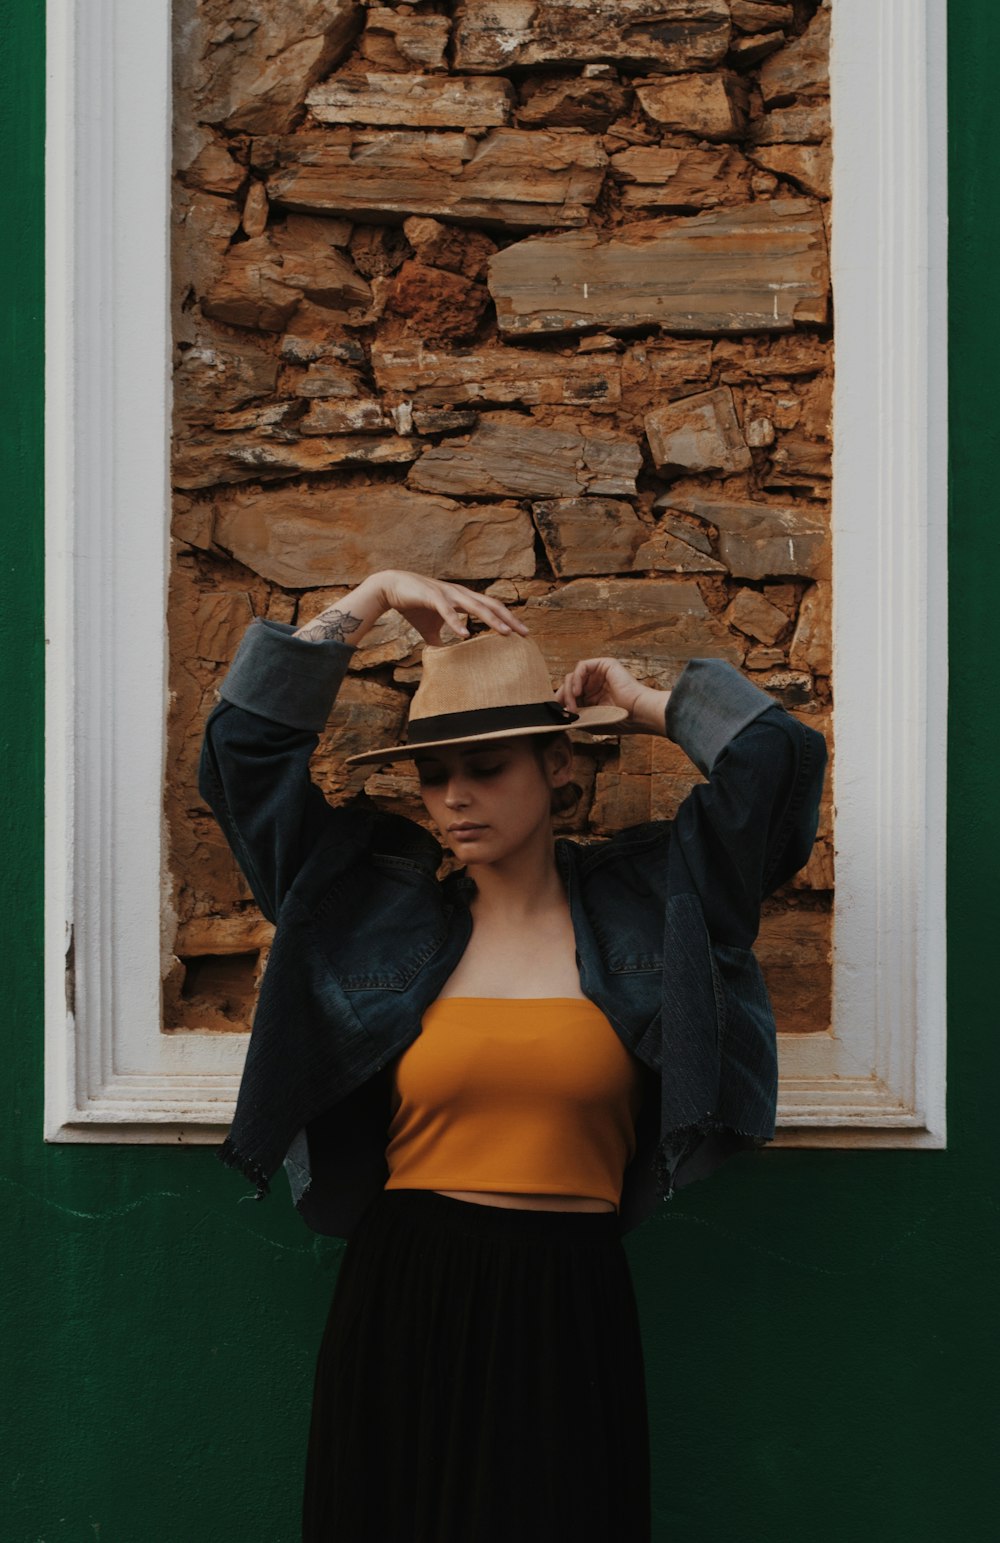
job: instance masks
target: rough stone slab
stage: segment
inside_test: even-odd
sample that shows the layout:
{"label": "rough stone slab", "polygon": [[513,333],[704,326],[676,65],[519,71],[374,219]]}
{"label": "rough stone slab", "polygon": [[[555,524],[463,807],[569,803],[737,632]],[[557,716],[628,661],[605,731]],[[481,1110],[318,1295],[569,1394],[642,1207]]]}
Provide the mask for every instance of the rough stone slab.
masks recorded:
{"label": "rough stone slab", "polygon": [[298,424],[299,432],[305,435],[344,434],[383,432],[395,429],[393,421],[379,398],[360,397],[353,399],[336,399],[322,398],[313,400],[308,411]]}
{"label": "rough stone slab", "polygon": [[789,179],[805,192],[825,200],[831,196],[832,157],[828,145],[777,144],[772,146],[758,146],[750,152],[750,159],[757,165],[779,176]]}
{"label": "rough stone slab", "polygon": [[584,497],[537,501],[532,504],[533,514],[553,570],[560,577],[590,574],[611,574],[632,570],[635,552],[649,534],[648,527],[639,519],[630,503],[610,498]]}
{"label": "rough stone slab", "polygon": [[526,419],[513,422],[480,422],[465,444],[443,443],[426,449],[408,475],[409,486],[457,496],[506,495],[541,498],[601,494],[636,494],[635,477],[642,465],[639,445],[632,439],[608,439],[540,427]]}
{"label": "rough stone slab", "polygon": [[608,654],[620,659],[638,678],[663,689],[671,689],[688,658],[695,656],[722,658],[739,664],[744,650],[740,641],[706,606],[696,583],[656,578],[582,578],[571,581],[548,595],[528,598],[522,613],[551,668],[555,684],[582,658]]}
{"label": "rough stone slab", "polygon": [[622,389],[645,387],[655,396],[691,382],[708,381],[712,365],[712,342],[707,339],[668,340],[636,343],[627,348],[622,357]]}
{"label": "rough stone slab", "polygon": [[403,222],[402,231],[416,258],[422,263],[459,274],[473,281],[485,279],[489,257],[497,250],[496,243],[483,233],[470,228],[447,225],[426,216],[411,216]]}
{"label": "rough stone slab", "polygon": [[183,351],[173,375],[173,406],[175,429],[210,425],[219,413],[233,410],[254,399],[270,395],[276,388],[279,364],[274,356],[250,340],[237,342],[220,331],[216,333],[206,326],[191,346]]}
{"label": "rough stone slab", "polygon": [[443,15],[418,15],[381,6],[372,6],[368,11],[365,29],[360,40],[358,51],[360,57],[377,68],[385,70],[447,70],[446,50],[450,35],[450,19]]}
{"label": "rough stone slab", "polygon": [[246,589],[207,590],[193,585],[188,573],[179,573],[173,583],[171,623],[171,643],[176,657],[189,662],[227,663],[232,660],[241,637],[253,618],[253,609]]}
{"label": "rough stone slab", "polygon": [[239,244],[227,254],[222,271],[213,287],[202,298],[202,315],[230,325],[281,333],[290,320],[302,296],[302,291],[285,282],[280,257],[266,237]]}
{"label": "rough stone slab", "polygon": [[827,522],[818,512],[802,510],[799,506],[729,501],[703,497],[666,494],[654,507],[664,506],[708,521],[719,530],[719,556],[733,577],[759,579],[782,575],[809,577],[828,577],[829,537]]}
{"label": "rough stone slab", "polygon": [[361,29],[364,12],[357,0],[241,0],[237,7],[230,0],[177,0],[173,7],[174,85],[180,123],[221,125],[231,132],[288,133],[302,114],[306,91],[340,61]]}
{"label": "rough stone slab", "polygon": [[829,90],[829,68],[830,6],[820,6],[802,35],[789,41],[780,51],[769,57],[760,69],[760,89],[764,103],[771,104],[804,96],[828,95]]}
{"label": "rough stone slab", "polygon": [[227,254],[219,278],[201,302],[204,315],[232,325],[277,332],[284,330],[304,296],[319,304],[349,310],[371,304],[371,289],[346,257],[334,247],[313,242],[298,249],[289,239],[282,245],[265,235],[234,245]]}
{"label": "rough stone slab", "polygon": [[649,570],[657,572],[693,573],[726,572],[724,565],[699,547],[666,530],[658,530],[636,550],[633,566],[635,570]]}
{"label": "rough stone slab", "polygon": [[202,126],[188,123],[181,131],[179,124],[175,143],[174,170],[186,186],[221,195],[235,195],[246,178],[246,169],[235,160],[217,134]]}
{"label": "rough stone slab", "polygon": [[826,501],[829,491],[829,482],[832,472],[830,445],[784,434],[773,448],[771,460],[762,479],[762,486],[770,490],[803,494]]}
{"label": "rough stone slab", "polygon": [[712,208],[725,204],[747,203],[751,167],[745,158],[735,150],[657,146],[635,146],[612,155],[610,164],[613,174],[623,181],[622,208]]}
{"label": "rough stone slab", "polygon": [[263,235],[267,227],[269,210],[265,187],[261,182],[253,181],[248,188],[243,207],[241,222],[244,233],[251,239]]}
{"label": "rough stone slab", "polygon": [[478,414],[473,410],[425,409],[414,409],[412,411],[412,425],[417,433],[426,435],[474,428]]}
{"label": "rough stone slab", "polygon": [[366,434],[346,435],[329,439],[311,438],[290,442],[260,436],[220,435],[211,439],[182,439],[175,445],[172,466],[173,486],[186,489],[209,487],[217,484],[283,478],[325,471],[342,464],[396,464],[412,462],[422,449],[420,440],[392,434],[379,439]]}
{"label": "rough stone slab", "polygon": [[593,132],[602,132],[626,110],[628,99],[626,90],[613,79],[582,79],[575,75],[554,77],[529,77],[520,85],[520,104],[515,112],[518,126],[526,128],[580,128]]}
{"label": "rough stone slab", "polygon": [[442,270],[416,260],[405,260],[392,282],[385,299],[385,309],[406,318],[407,330],[432,341],[460,340],[474,335],[489,303],[489,294],[484,285],[475,283],[461,274]]}
{"label": "rough stone slab", "polygon": [[598,766],[595,784],[595,794],[588,823],[589,829],[595,835],[611,834],[628,826],[656,819],[673,819],[684,797],[702,777],[681,747],[671,740],[651,734],[621,736],[617,756],[609,757]]}
{"label": "rough stone slab", "polygon": [[283,389],[308,400],[323,398],[347,399],[368,394],[359,369],[336,358],[320,357],[309,365],[301,375],[288,372],[283,382]]}
{"label": "rough stone slab", "polygon": [[518,66],[565,63],[580,64],[611,61],[626,69],[654,69],[665,72],[712,68],[721,62],[729,45],[731,31],[728,0],[660,0],[652,5],[645,0],[462,0],[455,14],[453,68],[478,73],[500,72]]}
{"label": "rough stone slab", "polygon": [[813,105],[775,109],[754,120],[748,131],[748,141],[754,145],[785,143],[822,143],[830,139],[831,127],[829,102],[821,102]]}
{"label": "rough stone slab", "polygon": [[832,917],[827,911],[799,909],[778,910],[764,907],[759,934],[754,945],[777,1022],[783,1033],[809,1033],[826,1032],[831,1022],[832,1006],[830,961],[833,942]]}
{"label": "rough stone slab", "polygon": [[458,581],[506,576],[531,577],[535,572],[534,529],[528,514],[514,504],[472,505],[418,493],[400,485],[377,485],[349,489],[315,488],[231,492],[215,498],[215,542],[261,576],[291,589],[358,584],[370,571],[390,565]]}
{"label": "rough stone slab", "polygon": [[803,596],[789,654],[789,662],[795,668],[807,669],[816,674],[827,676],[832,673],[831,584],[819,582],[810,587]]}
{"label": "rough stone slab", "polygon": [[794,13],[792,4],[772,3],[761,3],[761,0],[731,0],[731,13],[733,26],[746,33],[766,32],[776,28],[788,28],[793,25]]}
{"label": "rough stone slab", "polygon": [[669,510],[662,514],[659,528],[685,543],[704,555],[710,556],[712,552],[711,542],[708,535],[702,527]]}
{"label": "rough stone slab", "polygon": [[298,437],[296,421],[301,411],[300,404],[292,399],[278,399],[256,404],[229,412],[221,412],[212,419],[211,427],[226,433],[249,431],[258,433],[268,438],[275,438],[287,441]]}
{"label": "rough stone slab", "polygon": [[247,953],[268,946],[273,939],[275,929],[274,924],[267,922],[256,910],[228,917],[210,916],[195,916],[179,927],[173,950],[182,957]]}
{"label": "rough stone slab", "polygon": [[761,642],[773,644],[789,624],[788,615],[755,590],[741,590],[734,597],[724,614],[724,619],[732,626]]}
{"label": "rough stone slab", "polygon": [[737,69],[745,70],[756,64],[783,45],[786,36],[782,31],[768,33],[737,36],[734,40],[730,52],[731,60]]}
{"label": "rough stone slab", "polygon": [[674,132],[689,133],[701,139],[720,140],[733,138],[742,131],[743,115],[727,89],[725,79],[719,74],[703,75],[695,74],[678,76],[665,80],[637,85],[636,93],[643,111],[656,123]]}
{"label": "rough stone slab", "polygon": [[776,199],[748,206],[622,228],[609,238],[592,229],[549,237],[530,237],[507,247],[491,258],[489,284],[496,303],[499,328],[506,335],[570,331],[577,328],[658,325],[671,332],[737,332],[790,329],[796,322],[823,322],[827,318],[829,271],[821,206],[803,199]]}
{"label": "rough stone slab", "polygon": [[570,131],[503,128],[490,131],[483,139],[446,131],[434,134],[403,130],[360,132],[344,129],[321,135],[302,135],[261,143],[261,153],[274,158],[279,167],[268,179],[269,198],[285,207],[318,213],[362,217],[422,214],[506,228],[583,226],[599,193],[607,158],[598,140]]}
{"label": "rough stone slab", "polygon": [[588,405],[595,403],[618,404],[621,396],[621,364],[617,357],[569,356],[561,353],[504,346],[490,349],[434,350],[417,343],[411,345],[384,343],[377,339],[372,342],[371,364],[379,391],[406,396],[415,404],[446,407],[465,402]]}
{"label": "rough stone slab", "polygon": [[202,317],[193,302],[211,290],[224,270],[230,242],[239,227],[240,214],[233,201],[175,183],[171,211],[171,253],[172,333],[175,346],[195,339],[202,327]]}
{"label": "rough stone slab", "polygon": [[172,511],[170,527],[171,537],[182,544],[210,552],[212,545],[212,516],[210,506],[176,494],[172,500]]}
{"label": "rough stone slab", "polygon": [[309,91],[306,101],[316,121],[330,123],[456,128],[466,131],[509,124],[516,99],[510,82],[482,77],[368,72],[361,74],[345,74],[326,80]]}
{"label": "rough stone slab", "polygon": [[667,476],[685,472],[708,472],[729,475],[749,468],[753,460],[743,437],[736,414],[731,390],[724,386],[689,396],[655,409],[645,417],[645,429],[655,466]]}
{"label": "rough stone slab", "polygon": [[714,343],[714,353],[720,368],[720,378],[723,383],[731,384],[782,377],[790,380],[820,374],[833,362],[831,344],[806,333],[755,339],[753,352],[742,344],[725,339]]}

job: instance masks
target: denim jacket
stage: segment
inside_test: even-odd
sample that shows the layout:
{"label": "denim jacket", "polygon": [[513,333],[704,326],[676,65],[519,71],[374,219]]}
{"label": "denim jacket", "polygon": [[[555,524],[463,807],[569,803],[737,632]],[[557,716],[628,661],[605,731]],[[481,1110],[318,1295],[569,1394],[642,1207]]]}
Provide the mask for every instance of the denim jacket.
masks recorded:
{"label": "denim jacket", "polygon": [[[422,1015],[453,972],[471,936],[474,882],[464,868],[438,879],[443,849],[428,829],[381,808],[363,792],[333,806],[310,778],[309,764],[353,654],[350,643],[296,639],[291,624],[256,619],[246,631],[205,725],[198,788],[218,821],[274,936],[259,995],[232,1125],[218,1156],[254,1183],[260,1200],[283,1164],[297,1211],[315,1231],[345,1238],[385,1180],[392,1063],[420,1032]],[[639,1063],[643,1090],[634,1154],[625,1171],[619,1214],[620,1232],[632,1230],[676,1189],[708,1173],[733,1151],[761,1146],[774,1135],[777,1086],[776,1024],[753,946],[762,900],[806,864],[815,839],[827,754],[824,736],[801,723],[727,661],[693,657],[683,668],[667,702],[665,729],[703,774],[671,819],[645,822],[598,841],[557,836],[554,855],[569,899],[582,992],[600,1008]]]}

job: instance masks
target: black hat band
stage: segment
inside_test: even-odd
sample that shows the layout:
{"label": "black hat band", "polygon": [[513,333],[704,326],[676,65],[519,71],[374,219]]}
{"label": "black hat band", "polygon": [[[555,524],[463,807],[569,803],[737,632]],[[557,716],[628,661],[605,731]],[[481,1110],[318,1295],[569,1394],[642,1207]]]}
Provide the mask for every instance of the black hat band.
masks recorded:
{"label": "black hat band", "polygon": [[429,716],[409,721],[405,743],[416,744],[430,740],[472,737],[485,733],[507,729],[545,727],[555,723],[569,724],[579,719],[579,714],[554,701],[476,709]]}

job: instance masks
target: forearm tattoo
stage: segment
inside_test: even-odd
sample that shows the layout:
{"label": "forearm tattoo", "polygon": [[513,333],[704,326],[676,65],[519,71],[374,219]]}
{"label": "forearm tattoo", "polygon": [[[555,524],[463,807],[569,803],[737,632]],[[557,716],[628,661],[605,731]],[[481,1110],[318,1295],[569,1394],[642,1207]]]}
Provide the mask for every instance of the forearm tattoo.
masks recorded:
{"label": "forearm tattoo", "polygon": [[362,619],[348,612],[329,607],[296,633],[297,637],[310,641],[334,640],[344,642],[362,623]]}

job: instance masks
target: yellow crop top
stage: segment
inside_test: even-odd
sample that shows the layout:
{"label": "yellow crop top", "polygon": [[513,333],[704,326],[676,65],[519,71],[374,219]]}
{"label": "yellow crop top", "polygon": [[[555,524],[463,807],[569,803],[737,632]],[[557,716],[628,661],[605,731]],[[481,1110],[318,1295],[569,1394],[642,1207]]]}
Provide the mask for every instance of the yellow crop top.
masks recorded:
{"label": "yellow crop top", "polygon": [[385,1188],[420,1188],[572,1195],[606,1199],[619,1206],[624,1170],[635,1149],[635,1127],[641,1096],[638,1065],[602,1012],[590,999],[445,997],[432,1003],[423,1015],[421,1032],[395,1063],[387,1156],[390,1173]]}

